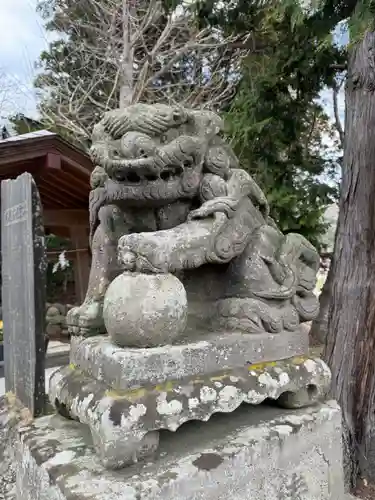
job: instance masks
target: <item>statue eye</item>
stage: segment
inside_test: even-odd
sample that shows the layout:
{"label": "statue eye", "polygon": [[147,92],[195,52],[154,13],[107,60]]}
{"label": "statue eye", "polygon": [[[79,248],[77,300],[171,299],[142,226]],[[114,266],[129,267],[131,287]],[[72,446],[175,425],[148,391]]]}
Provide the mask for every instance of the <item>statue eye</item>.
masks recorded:
{"label": "statue eye", "polygon": [[147,154],[145,150],[141,148],[142,149],[139,149],[138,153],[141,158],[148,158],[149,155]]}

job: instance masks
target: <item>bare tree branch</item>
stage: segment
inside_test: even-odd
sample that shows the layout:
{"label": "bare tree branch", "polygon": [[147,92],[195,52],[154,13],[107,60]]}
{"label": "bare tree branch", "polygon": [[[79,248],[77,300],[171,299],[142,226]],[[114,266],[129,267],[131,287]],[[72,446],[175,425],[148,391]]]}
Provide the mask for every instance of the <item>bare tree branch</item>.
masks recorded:
{"label": "bare tree branch", "polygon": [[32,91],[21,81],[14,75],[13,75],[4,69],[0,67],[0,120],[6,120],[28,106],[34,100]]}
{"label": "bare tree branch", "polygon": [[53,28],[59,32],[69,34],[68,39],[56,43],[42,61],[43,71],[35,82],[44,91],[40,111],[45,119],[64,129],[78,140],[84,142],[88,140],[93,126],[104,111],[136,102],[160,102],[197,107],[220,109],[234,93],[238,82],[242,60],[250,51],[249,35],[244,41],[236,37],[225,37],[220,30],[211,28],[199,29],[188,5],[180,7],[167,14],[160,0],[75,0],[72,8],[78,9],[79,13],[60,8],[55,15]]}
{"label": "bare tree branch", "polygon": [[134,60],[133,62],[134,48],[132,42],[132,20],[135,16],[134,4],[132,4],[131,0],[122,0],[122,23],[123,31],[122,36],[123,40],[122,59],[120,63],[120,103],[119,101],[120,107],[124,107],[128,105],[132,102],[133,90],[133,68]]}

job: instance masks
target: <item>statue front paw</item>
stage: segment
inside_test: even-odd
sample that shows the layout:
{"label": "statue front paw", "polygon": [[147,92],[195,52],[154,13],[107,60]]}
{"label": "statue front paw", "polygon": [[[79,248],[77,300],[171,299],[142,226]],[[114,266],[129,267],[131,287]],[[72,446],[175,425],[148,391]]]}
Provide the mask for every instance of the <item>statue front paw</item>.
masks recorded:
{"label": "statue front paw", "polygon": [[67,319],[67,324],[69,332],[74,335],[81,335],[87,337],[105,333],[105,328],[103,318],[103,304],[99,301],[85,302],[80,306],[72,309],[68,312]]}
{"label": "statue front paw", "polygon": [[203,219],[204,218],[211,217],[218,213],[225,214],[228,218],[232,218],[238,208],[240,200],[228,197],[219,197],[214,199],[206,201],[202,206],[197,209],[190,212],[187,220]]}
{"label": "statue front paw", "polygon": [[120,238],[118,246],[118,257],[122,267],[124,270],[132,272],[155,273],[168,273],[169,271],[167,252],[163,251],[162,246],[158,248],[157,239],[154,235],[156,233],[141,233],[137,234],[126,235]]}

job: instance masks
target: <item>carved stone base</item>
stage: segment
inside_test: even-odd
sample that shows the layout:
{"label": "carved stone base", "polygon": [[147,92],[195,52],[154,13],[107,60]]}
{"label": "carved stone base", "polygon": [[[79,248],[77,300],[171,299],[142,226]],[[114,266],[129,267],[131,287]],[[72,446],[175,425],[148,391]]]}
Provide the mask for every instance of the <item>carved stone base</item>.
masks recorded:
{"label": "carved stone base", "polygon": [[257,405],[270,398],[287,408],[299,408],[310,405],[324,398],[329,388],[331,375],[329,370],[322,360],[300,356],[284,360],[247,365],[237,368],[223,368],[215,372],[195,374],[176,380],[171,378],[163,382],[125,390],[115,389],[102,380],[95,379],[72,363],[54,373],[50,380],[50,399],[60,413],[88,425],[91,431],[95,448],[104,466],[108,468],[120,468],[133,463],[153,453],[158,445],[158,430],[165,429],[176,431],[183,423],[193,420],[207,421],[215,413],[231,413],[243,403]]}
{"label": "carved stone base", "polygon": [[216,372],[221,370],[242,367],[246,365],[278,359],[286,359],[298,355],[305,355],[308,351],[308,332],[302,328],[298,331],[292,332],[283,331],[279,334],[207,333],[189,335],[189,343],[177,345],[169,345],[157,348],[121,348],[115,345],[108,336],[99,336],[88,338],[72,337],[71,341],[70,362],[81,370],[116,390],[123,390],[192,376]]}

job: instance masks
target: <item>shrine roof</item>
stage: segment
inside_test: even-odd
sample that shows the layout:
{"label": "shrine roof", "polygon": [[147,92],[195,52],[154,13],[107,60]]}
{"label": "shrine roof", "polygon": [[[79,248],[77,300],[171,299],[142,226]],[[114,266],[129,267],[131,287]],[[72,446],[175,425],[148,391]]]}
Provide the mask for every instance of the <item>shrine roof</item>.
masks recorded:
{"label": "shrine roof", "polygon": [[92,162],[87,154],[55,134],[46,130],[42,130],[8,138],[0,141],[0,180],[15,178],[26,171],[32,174],[38,187],[44,208],[49,209],[88,209],[88,200],[90,188],[90,175],[93,168]]}

